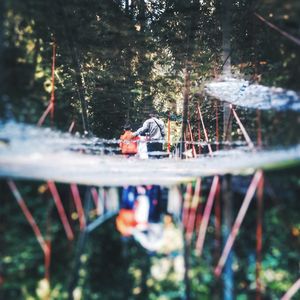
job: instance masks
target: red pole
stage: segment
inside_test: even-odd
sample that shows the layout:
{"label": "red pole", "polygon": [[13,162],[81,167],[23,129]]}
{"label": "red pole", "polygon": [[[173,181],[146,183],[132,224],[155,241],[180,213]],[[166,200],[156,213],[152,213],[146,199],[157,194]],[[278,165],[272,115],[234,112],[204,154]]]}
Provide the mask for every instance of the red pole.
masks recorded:
{"label": "red pole", "polygon": [[200,118],[199,109],[198,111],[197,118],[198,134],[198,139],[199,145],[198,150],[200,155],[201,153],[201,144],[200,146],[201,140],[201,131]]}
{"label": "red pole", "polygon": [[169,112],[168,121],[168,133],[167,140],[168,138],[167,145],[167,150],[169,154],[170,152],[171,147],[170,140],[170,134],[171,130],[170,125],[170,114]]}
{"label": "red pole", "polygon": [[252,149],[254,149],[254,145],[247,132],[245,128],[239,118],[235,110],[231,104],[230,106],[231,110],[244,136],[246,141],[247,142],[249,147]]}
{"label": "red pole", "polygon": [[21,196],[15,184],[12,180],[8,180],[7,182],[11,191],[13,194],[16,200],[32,229],[36,237],[36,238],[42,249],[44,254],[45,268],[45,277],[49,282],[50,276],[50,270],[51,252],[50,241],[46,242],[42,235],[40,230],[35,221],[25,202]]}
{"label": "red pole", "polygon": [[75,239],[74,238],[74,234],[73,233],[67,217],[58,192],[54,182],[50,181],[47,182],[50,191],[52,195],[59,214],[61,220],[68,239],[71,240]]}
{"label": "red pole", "polygon": [[85,228],[86,224],[85,215],[84,217],[84,212],[81,200],[80,194],[78,188],[76,184],[71,184],[70,186],[73,197],[74,202],[75,206],[78,216],[80,224],[80,230],[82,230]]}
{"label": "red pole", "polygon": [[182,217],[182,223],[185,230],[187,228],[188,220],[189,216],[190,204],[192,197],[192,183],[188,183],[187,185],[186,192],[184,198],[183,206]]}
{"label": "red pole", "polygon": [[102,211],[101,212],[101,208],[99,204],[99,196],[97,191],[95,187],[93,187],[92,189],[91,187],[91,192],[95,205],[97,213],[97,215],[101,215]]}
{"label": "red pole", "polygon": [[45,253],[45,277],[49,282],[50,280],[50,272],[51,256],[51,242],[49,239],[46,244],[47,244],[47,246],[45,250],[46,250]]}
{"label": "red pole", "polygon": [[287,38],[292,41],[299,46],[300,46],[300,39],[295,37],[291,35],[285,31],[281,29],[275,25],[268,21],[260,15],[258,13],[254,13],[255,16],[262,21],[267,24],[267,25],[275,30]]}
{"label": "red pole", "polygon": [[214,206],[215,214],[215,238],[216,244],[215,243],[216,251],[216,252],[219,256],[219,250],[221,243],[221,211],[220,192],[220,184],[219,184],[216,192],[215,201],[215,208]]}
{"label": "red pole", "polygon": [[198,111],[202,125],[202,127],[203,129],[206,142],[207,142],[210,155],[212,155],[212,150],[211,146],[209,142],[208,136],[204,123],[201,111],[199,104],[198,105]]}
{"label": "red pole", "polygon": [[50,102],[48,106],[40,118],[37,124],[37,126],[41,126],[43,123],[48,114],[52,109],[52,105],[54,105]]}
{"label": "red pole", "polygon": [[285,294],[281,299],[282,300],[290,300],[296,293],[300,288],[300,277],[291,287]]}
{"label": "red pole", "polygon": [[17,188],[15,184],[12,180],[8,180],[7,182],[12,193],[17,201],[17,202],[25,216],[33,231],[43,251],[45,255],[47,251],[47,245],[42,235],[40,230],[35,221],[31,213],[27,207]]}
{"label": "red pole", "polygon": [[50,101],[46,109],[40,118],[37,124],[39,126],[41,126],[44,122],[50,111],[51,113],[51,119],[53,123],[54,113],[55,94],[55,64],[56,48],[56,44],[54,40],[53,44],[52,59],[52,66],[51,85],[51,94]]}
{"label": "red pole", "polygon": [[50,283],[50,273],[51,255],[51,212],[52,208],[50,206],[48,211],[47,209],[46,229],[45,241],[47,245],[47,251],[45,254],[44,267],[45,265],[45,277]]}
{"label": "red pole", "polygon": [[227,240],[221,256],[217,265],[214,271],[216,277],[219,277],[221,275],[222,271],[227,259],[235,240],[240,228],[242,222],[246,214],[248,208],[253,197],[257,187],[262,178],[262,171],[258,170],[255,174],[248,189],[241,207],[239,211],[238,215],[233,226],[230,234]]}
{"label": "red pole", "polygon": [[192,243],[191,242],[195,224],[196,214],[198,203],[200,202],[201,184],[201,178],[198,178],[196,182],[195,191],[192,200],[190,209],[190,213],[188,218],[187,223],[186,239],[188,244]]}
{"label": "red pole", "polygon": [[195,228],[196,226],[196,234],[198,237],[200,227],[202,220],[203,214],[202,216],[202,211],[203,205],[201,201],[201,197],[200,196],[199,203],[197,209],[196,223]]}
{"label": "red pole", "polygon": [[72,133],[73,130],[75,125],[75,120],[73,120],[70,125],[69,129],[68,130],[69,133]]}
{"label": "red pole", "polygon": [[262,260],[262,248],[263,220],[263,196],[264,182],[264,178],[262,174],[262,177],[257,188],[257,218],[256,239],[256,300],[261,300],[262,298],[261,292],[262,290],[261,278]]}
{"label": "red pole", "polygon": [[56,49],[56,43],[57,42],[53,41],[53,45],[52,62],[52,73],[51,84],[52,88],[51,93],[51,97],[50,101],[51,105],[51,119],[53,123],[54,114],[54,110],[55,94],[55,67]]}
{"label": "red pole", "polygon": [[214,200],[219,183],[219,176],[215,175],[217,176],[214,176],[210,191],[206,205],[204,211],[202,221],[200,227],[199,233],[196,244],[196,251],[199,256],[201,256],[203,248],[205,238],[208,224]]}
{"label": "red pole", "polygon": [[196,157],[197,156],[195,147],[194,142],[193,136],[190,123],[188,120],[188,127],[190,135],[190,137],[192,144],[192,149],[193,157]]}

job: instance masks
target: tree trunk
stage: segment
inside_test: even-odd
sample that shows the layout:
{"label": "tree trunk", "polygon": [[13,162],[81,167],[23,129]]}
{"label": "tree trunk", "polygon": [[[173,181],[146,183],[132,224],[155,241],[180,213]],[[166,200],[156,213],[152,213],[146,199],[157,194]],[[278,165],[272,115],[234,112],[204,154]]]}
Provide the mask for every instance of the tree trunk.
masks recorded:
{"label": "tree trunk", "polygon": [[222,36],[222,57],[223,67],[222,74],[225,76],[230,76],[231,74],[231,56],[230,58],[231,52],[231,18],[232,0],[222,0],[221,11]]}
{"label": "tree trunk", "polygon": [[90,131],[87,112],[87,105],[85,97],[86,93],[84,85],[82,79],[82,75],[80,63],[78,54],[77,49],[75,45],[71,29],[70,28],[67,20],[68,20],[62,1],[60,1],[60,5],[62,14],[62,19],[63,25],[65,29],[67,42],[68,42],[71,53],[72,63],[73,67],[75,71],[75,78],[77,89],[78,96],[80,100],[81,106],[81,111],[83,126],[84,133],[90,134]]}
{"label": "tree trunk", "polygon": [[185,143],[184,138],[187,126],[188,111],[189,97],[189,90],[190,80],[190,76],[189,72],[187,68],[185,68],[184,71],[184,80],[183,99],[183,103],[182,122],[181,138],[180,147],[180,157],[183,158],[183,152]]}
{"label": "tree trunk", "polygon": [[[225,244],[230,233],[232,226],[232,209],[233,211],[232,202],[233,200],[231,186],[231,177],[232,176],[228,175],[224,177],[222,184],[223,196],[223,209],[224,213],[223,234],[224,244]],[[223,300],[233,300],[234,298],[233,290],[234,286],[233,277],[232,265],[233,259],[232,249],[225,264],[223,279],[224,289]]]}
{"label": "tree trunk", "polygon": [[129,12],[129,0],[125,0],[125,12],[128,16]]}
{"label": "tree trunk", "polygon": [[[222,74],[225,77],[231,77],[231,41],[230,43],[231,35],[231,16],[232,0],[222,0],[221,11],[222,36],[222,67],[223,65]],[[228,103],[224,102],[223,107],[223,127],[224,137],[227,141],[231,141],[231,135],[232,127],[230,115],[231,111]]]}
{"label": "tree trunk", "polygon": [[4,16],[5,4],[4,6],[5,1],[0,1],[0,97],[2,100],[3,91],[4,77],[4,73],[5,71],[3,66],[4,62],[3,54],[4,36]]}

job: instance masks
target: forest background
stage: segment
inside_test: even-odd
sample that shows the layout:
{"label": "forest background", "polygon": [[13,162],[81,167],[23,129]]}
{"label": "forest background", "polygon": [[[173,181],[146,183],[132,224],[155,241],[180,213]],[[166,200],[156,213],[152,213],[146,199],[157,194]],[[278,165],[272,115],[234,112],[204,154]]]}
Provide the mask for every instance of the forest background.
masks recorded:
{"label": "forest background", "polygon": [[[294,36],[300,36],[300,2],[296,0],[283,1],[275,0],[214,0],[210,1],[200,0],[66,0],[41,1],[37,0],[7,0],[0,2],[0,113],[1,119],[36,124],[48,105],[51,94],[51,76],[54,43],[56,48],[55,83],[55,108],[54,121],[47,119],[44,125],[67,131],[71,123],[75,120],[75,130],[83,134],[85,130],[99,137],[112,138],[120,136],[124,123],[130,121],[135,129],[143,122],[149,109],[155,108],[166,122],[168,117],[179,124],[175,129],[179,135],[186,69],[189,73],[190,95],[190,109],[199,100],[205,83],[219,76],[223,71],[222,47],[224,8],[230,9],[230,51],[231,71],[236,78],[244,78],[252,81],[259,80],[260,84],[300,90],[300,60],[299,47],[274,31],[259,20],[254,13],[258,13]],[[124,295],[138,299],[155,299],[165,296],[167,300],[181,298],[182,283],[175,282],[172,277],[151,286],[145,286],[140,273],[145,274],[149,268],[150,259],[139,247],[132,245],[127,262],[122,259],[120,239],[112,222],[105,225],[93,238],[89,246],[87,262],[82,271],[79,286],[83,287],[84,299],[123,299]],[[276,191],[269,193],[265,218],[266,229],[264,244],[265,249],[270,247],[264,260],[265,276],[264,281],[265,299],[278,299],[299,276],[300,225],[298,215],[299,169],[286,172],[271,173],[269,180]],[[4,299],[23,299],[44,298],[38,292],[44,272],[42,254],[24,218],[16,205],[11,205],[12,199],[5,182],[1,181],[2,200],[0,238],[2,262],[0,266],[1,280],[0,296]],[[64,241],[62,229],[58,224],[52,224],[51,234],[54,245],[51,288],[53,299],[66,299],[65,272],[71,272],[72,245]],[[249,249],[247,231],[241,233],[238,255],[246,258],[235,264],[235,290],[238,300],[253,299],[253,247]],[[213,291],[218,290],[214,284],[209,260],[200,264],[192,257],[191,295],[196,299],[210,299]],[[44,220],[43,228],[47,228],[47,214],[56,215],[49,201],[46,211],[39,198],[50,198],[42,193],[43,185],[39,182],[32,182],[30,186],[21,181],[21,190],[39,220]],[[274,137],[278,144],[286,132]],[[211,249],[206,249],[204,257],[209,258]],[[295,125],[289,122],[284,128]],[[252,228],[251,222],[244,227]],[[26,238],[26,246],[21,242]],[[62,194],[65,187],[60,187]]]}
{"label": "forest background", "polygon": [[253,13],[258,13],[293,35],[299,34],[299,2],[294,0],[283,2],[274,0],[256,1],[203,1],[199,0],[183,1],[64,1],[42,2],[33,0],[25,1],[10,0],[1,2],[1,27],[0,38],[3,63],[1,72],[1,118],[14,116],[15,120],[36,123],[49,102],[51,90],[51,75],[53,42],[56,46],[55,95],[55,126],[66,131],[74,119],[78,132],[83,132],[82,116],[86,119],[88,129],[97,136],[113,138],[119,135],[125,122],[130,121],[136,128],[145,118],[145,111],[154,106],[166,120],[169,113],[175,116],[180,115],[182,108],[182,93],[184,82],[184,69],[188,70],[190,77],[190,95],[201,93],[205,81],[215,77],[222,72],[222,20],[226,4],[230,8],[231,46],[230,57],[233,73],[250,80],[259,77],[261,84],[295,89],[299,89],[299,51],[298,46],[287,40],[262,23]]}

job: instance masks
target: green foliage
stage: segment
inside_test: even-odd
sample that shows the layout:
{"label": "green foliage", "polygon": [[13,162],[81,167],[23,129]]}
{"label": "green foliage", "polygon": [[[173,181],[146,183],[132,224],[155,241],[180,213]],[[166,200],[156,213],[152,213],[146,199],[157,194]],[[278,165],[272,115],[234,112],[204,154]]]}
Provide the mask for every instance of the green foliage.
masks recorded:
{"label": "green foliage", "polygon": [[[66,131],[72,121],[76,120],[76,130],[82,132],[81,105],[78,91],[82,90],[87,106],[91,132],[100,137],[117,137],[125,122],[130,121],[136,129],[144,119],[148,108],[155,107],[166,121],[169,111],[174,127],[174,138],[178,140],[184,81],[183,70],[187,67],[190,77],[190,118],[193,129],[197,131],[198,118],[196,105],[204,101],[201,95],[204,83],[220,73],[222,68],[221,55],[222,34],[221,25],[221,1],[183,1],[179,0],[147,1],[78,0],[68,1],[9,0],[1,2],[0,52],[2,61],[0,72],[0,118],[10,117],[12,113],[17,120],[36,123],[50,101],[52,52],[54,40],[57,46],[55,82],[55,126]],[[68,282],[74,257],[75,242],[68,242],[49,195],[38,193],[38,183],[20,183],[20,190],[41,229],[52,241],[51,287],[44,283],[44,257],[31,229],[11,195],[4,181],[0,185],[1,192],[0,231],[1,257],[0,274],[4,279],[0,292],[0,299],[44,299],[40,295],[48,289],[52,299],[66,299]],[[284,30],[295,36],[299,34],[300,3],[296,0],[285,1],[273,0],[255,1],[233,1],[232,11],[231,56],[234,74],[253,80],[259,75],[263,84],[299,89],[299,48],[257,19],[253,13],[257,12]],[[87,299],[180,299],[184,292],[183,283],[175,280],[172,269],[163,281],[151,279],[150,265],[161,262],[159,257],[151,257],[133,241],[121,241],[112,221],[91,235],[83,260],[77,292]],[[299,276],[300,225],[299,220],[299,170],[287,170],[267,175],[270,185],[266,186],[265,201],[262,279],[266,299],[279,299]],[[253,202],[236,243],[234,268],[236,300],[253,299],[255,287],[255,219],[256,207]],[[215,261],[214,228],[210,225],[202,261],[192,251],[190,277],[192,299],[210,299],[221,295],[222,285],[214,282],[213,267]],[[299,144],[299,116],[294,113],[263,112],[261,118],[263,139],[266,146]],[[222,129],[221,107],[215,115],[215,103],[204,102],[202,108],[206,125],[210,132],[216,132],[216,116],[220,117],[218,127]],[[239,111],[253,140],[257,139],[256,111]],[[63,184],[60,188],[65,207],[70,207],[68,189]],[[233,123],[232,140],[244,140],[238,126]],[[243,193],[236,192],[234,198],[234,213],[240,206]],[[77,219],[72,224],[78,234]],[[214,142],[215,133],[208,138]],[[45,125],[52,124],[49,117]],[[52,220],[50,229],[46,222]],[[75,80],[81,77],[81,85]]]}
{"label": "green foliage", "polygon": [[[2,51],[5,64],[2,95],[6,95],[5,101],[11,105],[16,119],[23,121],[36,122],[46,107],[50,98],[51,86],[52,43],[55,38],[57,45],[55,85],[56,89],[55,124],[60,128],[67,129],[72,120],[76,120],[76,128],[81,132],[81,106],[77,89],[83,89],[88,111],[88,118],[93,132],[104,137],[112,137],[118,135],[124,122],[131,121],[136,128],[145,119],[144,110],[154,105],[161,112],[178,112],[181,108],[183,81],[183,69],[187,67],[190,73],[190,93],[197,93],[201,90],[205,81],[221,71],[220,51],[222,34],[220,24],[220,1],[142,1],[132,2],[130,6],[127,1],[71,1],[63,3],[59,0],[41,3],[36,0],[31,0],[25,4],[18,0],[10,0],[5,5],[5,20],[3,30],[5,42]],[[259,5],[258,0],[233,2],[232,13],[232,57],[233,69],[251,79],[256,74],[260,75],[264,84],[298,88],[299,56],[296,46],[262,23],[254,16],[254,12],[258,12],[288,32],[297,35],[299,7],[298,1],[290,1],[288,5],[279,1],[265,1]],[[82,87],[77,86],[76,75],[76,63],[80,64]],[[6,103],[1,109],[2,117],[9,106]]]}
{"label": "green foliage", "polygon": [[254,14],[256,12],[282,30],[297,38],[299,31],[299,20],[300,6],[298,1],[292,0],[285,2],[276,0],[266,1],[259,1],[255,0],[247,1],[245,0],[234,3],[233,18],[233,35],[232,40],[233,44],[232,55],[233,64],[238,68],[242,74],[246,74],[249,79],[259,75],[261,83],[270,86],[279,86],[299,90],[298,82],[294,79],[299,76],[299,69],[298,67],[300,59],[298,46],[294,43],[258,19]]}

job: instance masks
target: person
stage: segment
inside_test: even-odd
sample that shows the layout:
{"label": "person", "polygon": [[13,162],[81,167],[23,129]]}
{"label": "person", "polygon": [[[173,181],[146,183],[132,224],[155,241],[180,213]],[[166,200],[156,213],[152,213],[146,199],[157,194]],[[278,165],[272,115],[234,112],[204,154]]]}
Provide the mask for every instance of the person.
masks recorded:
{"label": "person", "polygon": [[137,137],[133,137],[130,124],[126,124],[124,127],[124,132],[120,137],[120,141],[119,145],[121,149],[121,153],[128,156],[137,154],[138,150],[137,140],[138,142],[139,138]]}
{"label": "person", "polygon": [[164,125],[163,121],[157,118],[157,117],[154,111],[149,113],[149,118],[144,122],[142,127],[141,127],[136,131],[132,133],[132,136],[135,137],[142,135],[148,134],[149,140],[147,144],[147,150],[149,154],[149,152],[162,151],[163,149],[163,140],[165,136],[165,132]]}

